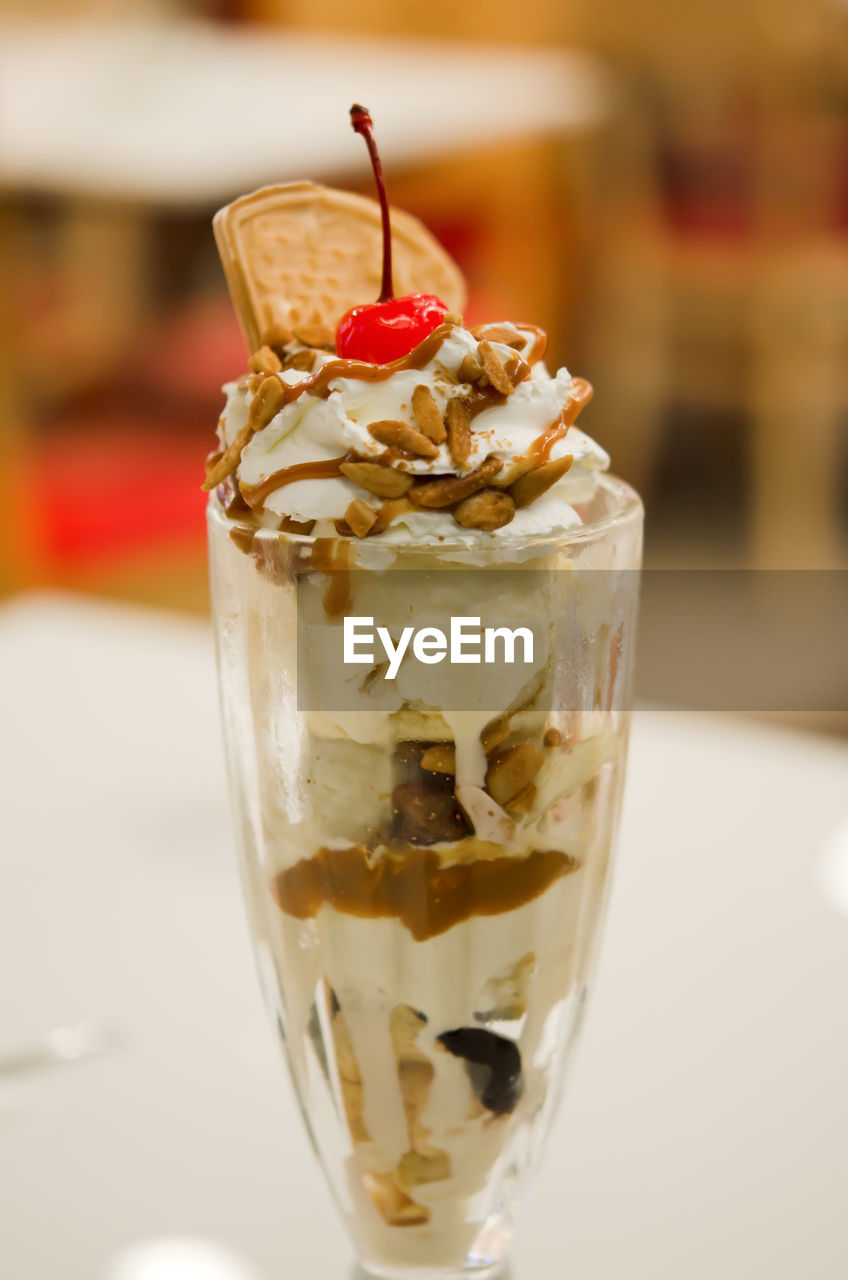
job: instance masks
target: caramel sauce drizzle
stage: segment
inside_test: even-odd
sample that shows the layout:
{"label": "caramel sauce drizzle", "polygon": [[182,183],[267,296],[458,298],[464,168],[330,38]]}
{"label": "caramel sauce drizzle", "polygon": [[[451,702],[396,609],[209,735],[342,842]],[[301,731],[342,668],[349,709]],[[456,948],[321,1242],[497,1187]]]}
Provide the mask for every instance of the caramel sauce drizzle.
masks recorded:
{"label": "caramel sauce drizzle", "polygon": [[252,528],[247,528],[236,526],[229,530],[229,537],[243,553],[248,554],[253,550],[253,542],[256,530]]}
{"label": "caramel sauce drizzle", "polygon": [[578,377],[572,380],[573,390],[562,416],[564,422],[568,425],[572,425],[576,420],[582,410],[590,401],[593,395],[593,386],[585,379]]}
{"label": "caramel sauce drizzle", "polygon": [[398,516],[417,509],[406,497],[402,498],[384,500],[378,509],[377,516],[372,532],[376,533],[383,532]]}
{"label": "caramel sauce drizzle", "polygon": [[[521,353],[521,357],[530,367],[544,356],[548,343],[547,332],[538,326],[522,322],[514,325],[520,335],[529,331],[533,334],[533,342],[528,353]],[[486,330],[498,327],[496,323],[489,322],[473,327],[470,331],[475,338],[486,338]]]}
{"label": "caramel sauce drizzle", "polygon": [[530,329],[534,334],[534,342],[529,352],[522,357],[530,366],[542,359],[547,349],[548,339],[546,332],[538,326],[532,325],[522,325],[522,329]]}
{"label": "caramel sauce drizzle", "polygon": [[[375,383],[388,380],[397,372],[423,369],[437,353],[452,330],[453,325],[443,324],[435,329],[412,351],[406,355],[386,364],[372,364],[367,362],[337,358],[329,361],[308,378],[284,389],[283,408],[305,394],[319,398],[325,398],[331,394],[330,383],[341,377]],[[503,403],[506,398],[488,388],[484,388],[469,399],[476,401],[478,395],[486,397],[481,407],[489,407],[494,403]],[[543,331],[538,330],[538,334],[544,336]]]}
{"label": "caramel sauce drizzle", "polygon": [[314,570],[326,573],[330,579],[323,597],[323,605],[326,615],[331,618],[342,617],[349,611],[352,603],[352,596],[350,575],[351,543],[331,538],[316,538],[311,548],[310,567]]}
{"label": "caramel sauce drizzle", "polygon": [[[451,331],[452,325],[440,325],[411,352],[395,361],[380,365],[355,360],[333,359],[308,378],[284,390],[284,405],[290,404],[305,393],[324,399],[331,393],[330,383],[341,377],[377,382],[389,379],[396,372],[423,368],[435,355]],[[341,463],[355,459],[356,455],[350,452],[340,458],[294,464],[274,472],[255,485],[241,485],[241,497],[250,508],[260,511],[268,496],[282,487],[300,480],[341,477]],[[547,462],[554,444],[564,436],[592,395],[593,389],[586,380],[577,377],[573,382],[573,392],[568,405],[556,422],[534,441],[529,453],[535,467]],[[488,409],[506,403],[506,396],[489,386],[475,388],[465,399],[471,419]],[[525,358],[516,355],[517,366],[523,374],[543,355],[547,344],[547,334],[537,326],[521,325],[522,330],[531,330],[534,334],[533,346]],[[394,448],[371,460],[390,465],[395,461],[409,457],[404,450]],[[390,521],[388,504],[384,504],[376,531],[382,531]],[[487,326],[477,326],[472,333],[484,332]]]}
{"label": "caramel sauce drizzle", "polygon": [[305,462],[291,465],[274,472],[255,485],[241,485],[241,492],[246,504],[255,509],[261,508],[266,498],[273,492],[286,485],[301,480],[339,477],[341,474],[340,467],[343,462],[352,460],[353,455],[349,453],[338,458]]}
{"label": "caramel sauce drizzle", "polygon": [[583,378],[574,378],[573,383],[573,394],[557,421],[533,442],[529,450],[534,466],[539,466],[549,461],[552,448],[557,441],[565,437],[586,404],[591,400],[593,393],[593,386]]}
{"label": "caramel sauce drizzle", "polygon": [[479,414],[486,410],[506,403],[507,397],[490,386],[481,388],[476,386],[471,394],[464,398],[470,416],[472,420]]}
{"label": "caramel sauce drizzle", "polygon": [[[281,409],[307,393],[318,398],[327,398],[331,393],[330,383],[341,377],[373,382],[388,380],[395,372],[423,368],[434,357],[451,330],[452,325],[440,325],[411,352],[395,361],[380,365],[355,360],[335,359],[328,362],[308,378],[285,389]],[[349,453],[343,457],[320,462],[295,464],[273,473],[254,486],[242,485],[241,490],[245,501],[255,509],[259,509],[270,494],[280,488],[298,480],[336,477],[340,475],[340,463],[354,459]],[[494,403],[501,402],[506,398],[486,396],[485,401],[474,405],[471,416]]]}
{"label": "caramel sauce drizzle", "polygon": [[386,381],[399,371],[420,370],[433,358],[452,329],[452,325],[442,325],[433,330],[411,353],[385,364],[372,364],[367,362],[337,358],[329,361],[308,378],[285,389],[283,406],[290,404],[304,394],[325,398],[331,393],[330,383],[339,378],[348,378],[371,382]]}
{"label": "caramel sauce drizzle", "polygon": [[533,466],[539,466],[550,460],[550,454],[554,444],[565,436],[570,428],[570,424],[564,424],[561,417],[555,424],[534,440],[529,452],[533,462]]}
{"label": "caramel sauce drizzle", "polygon": [[554,881],[575,870],[579,864],[567,854],[554,850],[535,850],[526,857],[496,857],[442,866],[438,853],[412,845],[393,844],[388,853],[372,865],[368,848],[358,843],[344,850],[320,848],[313,857],[304,859],[280,873],[273,882],[273,895],[282,910],[298,919],[313,919],[323,905],[359,918],[398,918],[417,941],[425,941],[472,917],[497,915],[521,906],[542,894]]}

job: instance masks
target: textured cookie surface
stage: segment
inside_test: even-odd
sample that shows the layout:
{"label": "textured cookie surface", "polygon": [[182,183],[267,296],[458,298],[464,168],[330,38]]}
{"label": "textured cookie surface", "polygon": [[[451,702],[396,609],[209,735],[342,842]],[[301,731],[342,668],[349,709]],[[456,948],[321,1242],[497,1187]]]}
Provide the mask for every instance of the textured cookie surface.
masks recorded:
{"label": "textured cookie surface", "polygon": [[[273,323],[285,326],[322,325],[334,330],[339,319],[352,306],[375,301],[380,292],[382,251],[379,203],[366,197],[304,182],[265,187],[236,200],[215,214],[214,231],[233,302],[250,351],[257,350],[262,335]],[[465,302],[465,284],[458,267],[421,222],[405,212],[392,209],[391,216],[395,295],[415,292],[436,294],[451,310],[461,312]]]}

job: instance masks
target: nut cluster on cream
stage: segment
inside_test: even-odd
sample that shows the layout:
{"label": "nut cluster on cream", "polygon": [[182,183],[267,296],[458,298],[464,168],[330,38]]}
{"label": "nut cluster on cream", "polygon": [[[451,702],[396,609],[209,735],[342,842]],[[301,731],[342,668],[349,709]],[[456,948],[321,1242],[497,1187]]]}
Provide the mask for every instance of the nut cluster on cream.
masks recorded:
{"label": "nut cluster on cream", "polygon": [[226,386],[227,403],[219,421],[220,451],[211,459],[206,488],[226,482],[261,523],[315,533],[348,533],[397,541],[489,536],[508,526],[512,535],[540,533],[581,523],[574,506],[592,497],[598,472],[609,467],[608,454],[572,423],[591,395],[591,386],[562,368],[552,377],[542,361],[546,336],[535,327],[506,323],[468,330],[457,317],[451,317],[407,356],[384,366],[337,358],[330,349],[331,335],[316,330],[271,333],[251,361],[252,374]]}

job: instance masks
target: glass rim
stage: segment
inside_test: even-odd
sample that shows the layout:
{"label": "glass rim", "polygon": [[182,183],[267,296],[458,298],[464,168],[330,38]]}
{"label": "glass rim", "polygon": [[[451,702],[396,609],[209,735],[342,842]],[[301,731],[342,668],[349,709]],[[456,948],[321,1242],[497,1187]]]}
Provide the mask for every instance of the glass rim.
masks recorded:
{"label": "glass rim", "polygon": [[[637,492],[628,483],[611,473],[603,472],[598,474],[597,492],[604,491],[615,503],[612,510],[594,520],[572,527],[530,533],[509,539],[509,547],[516,549],[566,543],[588,543],[618,526],[624,526],[644,514],[643,504]],[[346,543],[360,547],[378,544],[376,539],[363,539],[338,533],[319,535],[292,532],[255,524],[226,514],[215,490],[211,490],[207,507],[207,520],[228,528],[238,527],[251,529],[265,541],[278,541],[286,544],[309,545],[318,540]],[[465,551],[474,550],[467,541],[442,537],[438,541],[417,539],[404,542],[386,542],[381,545],[404,551],[414,550]],[[491,546],[506,543],[505,539],[492,539]]]}

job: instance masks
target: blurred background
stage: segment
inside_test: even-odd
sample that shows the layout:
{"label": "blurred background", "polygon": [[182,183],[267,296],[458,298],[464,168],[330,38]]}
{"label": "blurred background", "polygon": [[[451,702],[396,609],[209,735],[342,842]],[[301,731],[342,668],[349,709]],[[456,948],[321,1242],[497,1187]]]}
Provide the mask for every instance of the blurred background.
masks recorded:
{"label": "blurred background", "polygon": [[[597,386],[584,424],[646,498],[646,563],[656,568],[848,570],[848,0],[204,0],[0,0],[0,670],[4,890],[0,908],[0,1275],[9,1280],[261,1280],[282,1276],[348,1277],[349,1256],[278,1063],[252,969],[231,846],[207,613],[203,476],[226,381],[246,365],[210,229],[215,209],[263,183],[306,178],[372,192],[365,148],[347,126],[351,101],[372,109],[393,203],[421,215],[468,273],[470,320],[525,319],[548,329],[551,356]],[[619,874],[598,993],[549,1165],[528,1212],[516,1278],[563,1269],[586,1280],[741,1280],[846,1274],[848,853],[845,740],[732,717],[643,711],[636,718]],[[647,574],[689,582],[654,609],[655,631],[684,654],[730,651],[739,668],[769,666],[773,633],[736,646],[724,630],[731,574]],[[804,726],[847,731],[844,623],[779,591],[781,636],[798,615],[833,651],[798,646],[796,665],[811,691]],[[796,574],[825,600],[845,574]],[[712,611],[718,631],[691,625]]]}
{"label": "blurred background", "polygon": [[305,176],[371,191],[364,148],[349,134],[345,110],[354,97],[371,107],[382,144],[392,200],[424,217],[469,274],[471,319],[527,318],[549,329],[552,356],[597,384],[585,423],[647,500],[648,565],[834,567],[846,558],[845,350],[848,337],[848,3],[836,0],[540,0],[490,2],[457,6],[446,1],[216,0],[194,5],[123,0],[6,0],[0,44],[1,337],[0,348],[0,592],[56,585],[201,611],[207,607],[200,477],[221,402],[220,383],[240,371],[245,360],[213,244],[209,221],[218,205],[251,186]]}

